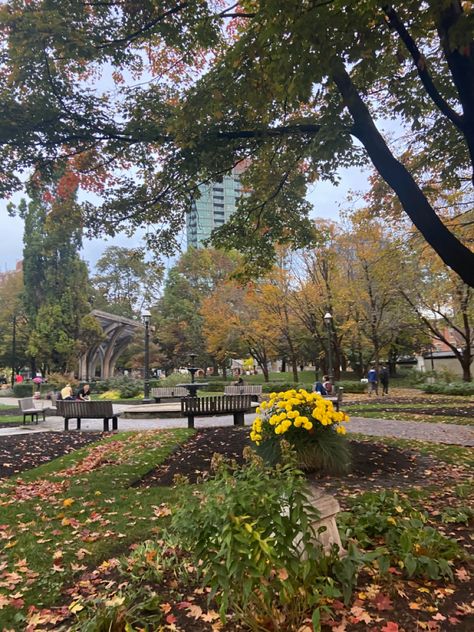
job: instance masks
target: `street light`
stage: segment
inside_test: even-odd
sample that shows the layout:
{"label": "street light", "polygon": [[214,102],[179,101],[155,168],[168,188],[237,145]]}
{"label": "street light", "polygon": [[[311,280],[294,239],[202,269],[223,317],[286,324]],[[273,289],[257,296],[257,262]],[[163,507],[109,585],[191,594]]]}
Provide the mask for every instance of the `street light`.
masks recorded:
{"label": "street light", "polygon": [[144,367],[144,396],[143,403],[151,403],[150,394],[149,371],[149,328],[151,317],[151,313],[147,310],[142,311],[142,318],[144,322],[145,326],[145,344]]}
{"label": "street light", "polygon": [[13,317],[13,321],[12,342],[12,355],[11,362],[12,366],[11,383],[12,390],[15,382],[16,353],[16,316],[14,313]]}
{"label": "street light", "polygon": [[328,338],[328,373],[329,381],[333,386],[334,382],[333,368],[332,353],[332,322],[333,318],[331,313],[327,312],[323,318],[325,325],[326,323]]}

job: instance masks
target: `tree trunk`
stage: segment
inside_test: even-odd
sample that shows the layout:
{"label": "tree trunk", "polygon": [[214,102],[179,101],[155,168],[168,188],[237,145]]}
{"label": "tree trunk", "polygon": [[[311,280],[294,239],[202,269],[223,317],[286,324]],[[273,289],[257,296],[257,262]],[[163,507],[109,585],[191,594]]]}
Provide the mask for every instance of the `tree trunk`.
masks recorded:
{"label": "tree trunk", "polygon": [[286,372],[286,359],[284,356],[281,361],[281,373]]}
{"label": "tree trunk", "polygon": [[222,370],[223,380],[226,380],[227,378],[227,365],[225,360],[222,364]]}
{"label": "tree trunk", "polygon": [[293,380],[296,384],[298,381],[298,364],[297,359],[296,357],[292,357],[291,363],[292,365]]}
{"label": "tree trunk", "polygon": [[462,367],[463,377],[463,381],[468,382],[472,381],[471,367],[472,359],[473,359],[472,354],[469,349],[464,349],[459,359]]}

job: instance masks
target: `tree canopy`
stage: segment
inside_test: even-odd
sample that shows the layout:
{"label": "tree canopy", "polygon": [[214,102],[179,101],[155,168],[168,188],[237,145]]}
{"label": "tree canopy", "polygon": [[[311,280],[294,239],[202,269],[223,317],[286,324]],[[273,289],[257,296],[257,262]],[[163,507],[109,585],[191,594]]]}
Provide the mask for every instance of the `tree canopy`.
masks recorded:
{"label": "tree canopy", "polygon": [[[434,172],[443,186],[456,189],[472,179],[474,160],[474,51],[472,2],[457,0],[401,0],[392,4],[384,0],[286,0],[243,0],[233,5],[222,0],[186,2],[159,0],[102,2],[75,0],[7,0],[0,8],[0,101],[5,116],[0,126],[0,154],[4,167],[0,187],[7,193],[21,186],[21,172],[29,168],[47,177],[56,163],[63,163],[63,187],[79,185],[100,195],[100,204],[83,203],[84,222],[92,234],[156,225],[148,234],[149,242],[167,254],[173,251],[181,223],[200,182],[217,178],[243,159],[250,162],[242,181],[251,193],[242,199],[233,220],[216,231],[215,244],[238,246],[257,270],[272,261],[272,243],[306,245],[314,238],[305,197],[307,186],[316,179],[337,180],[338,167],[371,163],[399,200],[403,210],[442,260],[470,285],[474,286],[474,261],[468,229],[453,228],[437,213],[436,202],[426,193],[423,175]],[[381,134],[378,124],[384,119],[396,119],[405,129],[400,143]]]}

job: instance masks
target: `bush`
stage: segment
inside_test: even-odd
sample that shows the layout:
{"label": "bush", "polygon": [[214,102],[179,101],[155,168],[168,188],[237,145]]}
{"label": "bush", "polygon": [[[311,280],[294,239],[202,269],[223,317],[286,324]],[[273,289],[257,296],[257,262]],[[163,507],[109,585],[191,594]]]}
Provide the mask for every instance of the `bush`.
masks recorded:
{"label": "bush", "polygon": [[26,383],[14,383],[13,388],[14,396],[18,398],[32,397],[34,392],[36,389],[36,385],[31,382]]}
{"label": "bush", "polygon": [[216,596],[222,618],[231,609],[251,630],[275,630],[276,621],[280,630],[298,630],[306,618],[319,618],[319,609],[328,611],[325,601],[343,594],[348,599],[353,585],[357,564],[352,551],[341,561],[335,551],[327,557],[315,543],[316,535],[312,524],[318,517],[317,511],[307,501],[305,480],[295,468],[294,458],[284,451],[285,464],[270,470],[248,447],[245,453],[247,464],[242,467],[230,467],[215,455],[213,464],[217,474],[202,489],[186,494],[181,505],[173,514],[172,531],[179,539],[183,548],[193,552],[195,563],[202,572],[202,585],[211,587],[210,597]]}
{"label": "bush", "polygon": [[120,399],[127,399],[134,398],[140,395],[143,391],[143,385],[141,381],[135,380],[133,382],[120,386]]}
{"label": "bush", "polygon": [[339,515],[340,530],[343,543],[356,539],[359,545],[365,548],[373,548],[375,542],[382,544],[384,549],[378,559],[378,567],[381,573],[386,574],[390,566],[397,566],[403,569],[409,577],[418,576],[436,579],[446,576],[452,579],[451,562],[463,554],[457,542],[444,536],[435,529],[427,525],[427,514],[414,509],[408,502],[393,492],[382,491],[366,493],[353,502],[349,512]]}
{"label": "bush", "polygon": [[213,381],[208,383],[208,386],[203,389],[204,391],[217,392],[223,392],[226,386],[232,385],[232,381],[231,383],[223,381]]}
{"label": "bush", "polygon": [[184,374],[178,373],[173,373],[168,376],[159,382],[159,386],[168,387],[175,386],[180,383],[186,383],[191,381],[191,377],[189,373]]}
{"label": "bush", "polygon": [[311,393],[303,389],[298,391],[291,389],[262,402],[256,410],[258,415],[253,422],[250,438],[256,443],[258,453],[271,465],[279,462],[281,455],[281,439],[283,438],[293,446],[298,456],[300,467],[305,470],[315,470],[327,473],[342,473],[348,471],[350,464],[350,450],[348,442],[343,435],[347,432],[342,423],[350,419],[342,412],[336,412],[332,403],[317,393]]}
{"label": "bush", "polygon": [[421,388],[425,393],[464,396],[474,395],[474,383],[464,382],[455,382],[453,383],[443,384],[439,383],[429,384],[424,384]]}
{"label": "bush", "polygon": [[311,390],[311,385],[301,383],[285,382],[270,382],[262,384],[262,392],[266,393],[277,392],[281,392],[293,389],[298,389],[302,388]]}
{"label": "bush", "polygon": [[367,391],[367,384],[359,381],[342,381],[336,382],[336,386],[344,389],[344,393],[363,393]]}

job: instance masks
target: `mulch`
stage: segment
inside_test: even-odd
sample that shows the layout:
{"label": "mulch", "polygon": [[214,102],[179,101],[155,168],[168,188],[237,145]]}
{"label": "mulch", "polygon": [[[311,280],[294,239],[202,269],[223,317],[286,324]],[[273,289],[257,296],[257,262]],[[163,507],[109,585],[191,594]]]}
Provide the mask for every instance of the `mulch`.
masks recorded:
{"label": "mulch", "polygon": [[107,435],[103,433],[85,433],[72,431],[67,433],[46,432],[4,436],[0,436],[0,478],[9,477],[24,471],[34,468],[98,440]]}
{"label": "mulch", "polygon": [[[421,484],[426,482],[426,470],[431,471],[438,466],[431,457],[422,455],[415,451],[385,445],[381,443],[351,440],[352,462],[352,469],[350,473],[339,477],[314,474],[307,475],[310,482],[326,488],[330,491],[339,488],[342,480],[345,487],[361,490],[383,487],[391,487]],[[209,477],[211,466],[211,460],[214,453],[220,453],[229,459],[233,459],[239,464],[243,463],[242,453],[245,446],[251,445],[248,428],[224,427],[198,430],[194,436],[176,450],[162,465],[148,473],[136,486],[142,487],[169,486],[173,484],[175,476],[186,476],[190,483],[196,483]]]}

